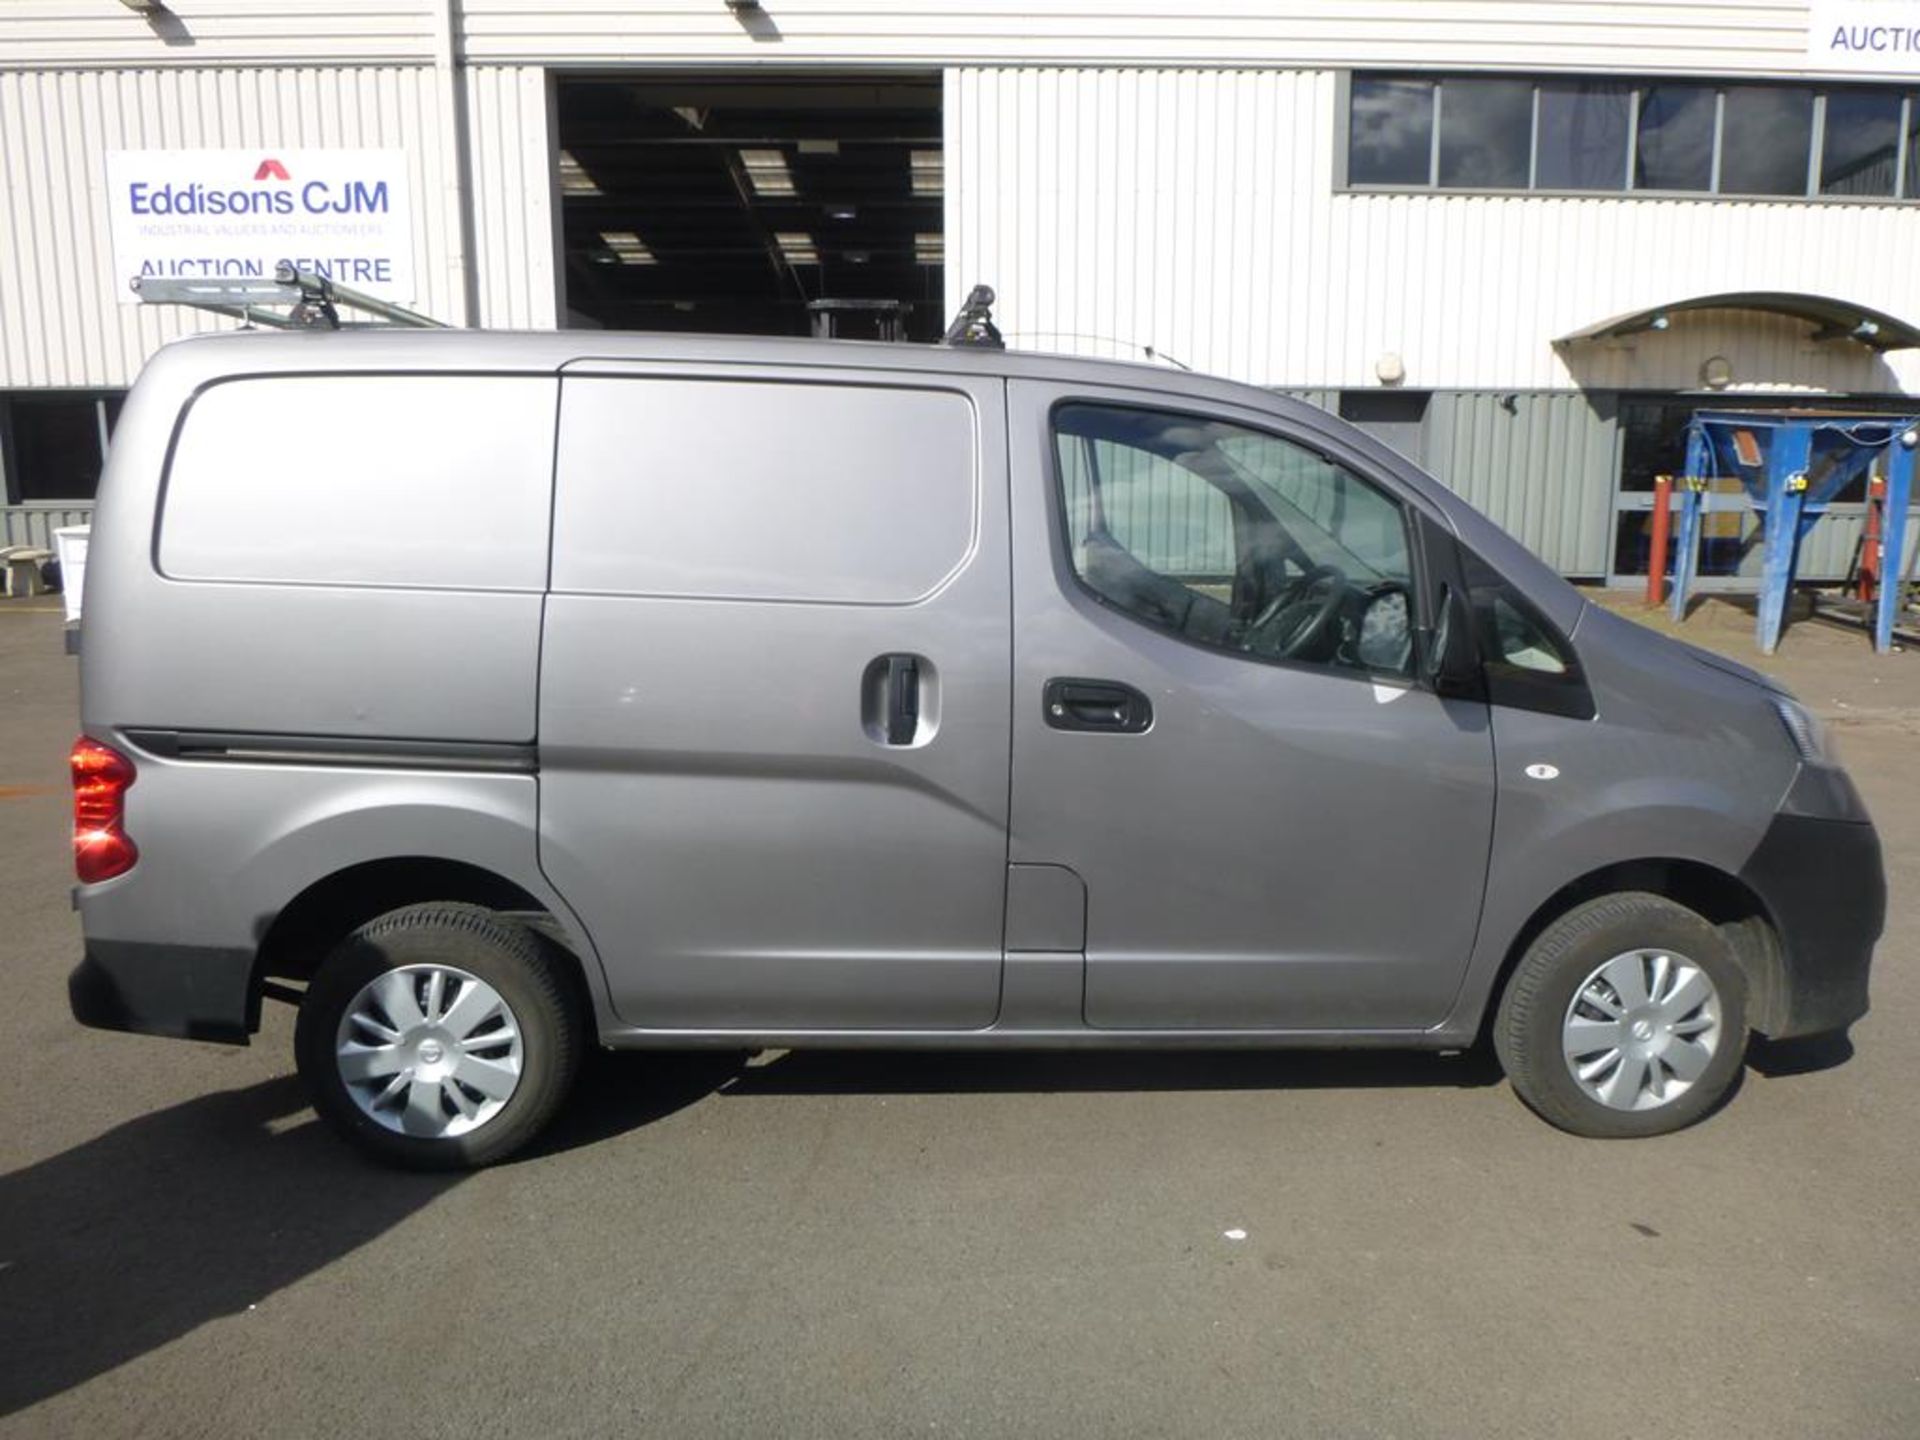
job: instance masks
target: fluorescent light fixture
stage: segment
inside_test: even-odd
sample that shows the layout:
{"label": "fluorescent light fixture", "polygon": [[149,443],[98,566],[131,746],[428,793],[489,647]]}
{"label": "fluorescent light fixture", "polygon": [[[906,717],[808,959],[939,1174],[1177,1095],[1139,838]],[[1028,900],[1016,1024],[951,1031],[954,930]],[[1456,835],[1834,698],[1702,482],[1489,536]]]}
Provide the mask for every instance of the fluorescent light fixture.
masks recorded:
{"label": "fluorescent light fixture", "polygon": [[624,265],[651,265],[657,263],[657,259],[637,234],[631,231],[601,231],[601,240],[617,259]]}
{"label": "fluorescent light fixture", "polygon": [[797,149],[800,154],[811,155],[838,156],[841,147],[836,139],[802,139],[797,142]]}
{"label": "fluorescent light fixture", "polygon": [[941,196],[944,192],[944,151],[937,150],[914,150],[910,152],[910,180],[912,193],[917,196]]}
{"label": "fluorescent light fixture", "polygon": [[849,205],[835,205],[828,207],[826,212],[828,217],[836,221],[851,221],[858,217],[856,207]]}
{"label": "fluorescent light fixture", "polygon": [[944,238],[941,232],[920,232],[915,234],[914,249],[916,263],[927,265],[943,264],[944,260]]}
{"label": "fluorescent light fixture", "polygon": [[563,149],[559,152],[558,165],[561,192],[563,196],[600,196],[603,191],[570,150]]}
{"label": "fluorescent light fixture", "polygon": [[738,154],[755,194],[762,197],[791,197],[797,193],[783,152],[778,149],[742,149]]}
{"label": "fluorescent light fixture", "polygon": [[812,236],[805,232],[784,231],[775,233],[775,241],[783,256],[790,265],[816,265],[820,263],[820,258]]}

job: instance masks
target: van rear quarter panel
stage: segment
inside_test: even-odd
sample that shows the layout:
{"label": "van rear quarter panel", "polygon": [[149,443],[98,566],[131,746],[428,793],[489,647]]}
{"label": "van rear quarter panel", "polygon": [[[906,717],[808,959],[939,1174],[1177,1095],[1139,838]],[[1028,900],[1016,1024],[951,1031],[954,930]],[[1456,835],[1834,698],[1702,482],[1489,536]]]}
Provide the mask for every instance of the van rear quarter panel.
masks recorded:
{"label": "van rear quarter panel", "polygon": [[[359,407],[330,406],[324,378],[301,373],[301,347],[272,346],[252,368],[246,347],[189,343],[161,353],[132,394],[115,437],[95,513],[82,641],[82,723],[93,733],[141,726],[271,734],[514,742],[534,739],[536,678],[546,562],[556,384],[553,375],[489,376],[481,386],[460,375],[389,376],[373,363],[359,374],[435,391],[373,484],[364,471],[390,453]],[[223,433],[193,430],[197,397],[239,385],[256,386],[254,419],[242,425],[210,411]],[[448,538],[432,517],[499,513],[484,543],[470,546],[463,572],[447,566]],[[219,467],[218,485],[182,504],[169,534],[168,491],[195,478],[167,468],[172,451],[198,465]],[[338,454],[341,497],[336,507],[310,491],[328,483],[327,457]],[[192,557],[184,577],[165,573],[168,555]],[[318,525],[331,530],[310,544],[297,537]],[[371,493],[390,498],[383,508],[364,503]]]}

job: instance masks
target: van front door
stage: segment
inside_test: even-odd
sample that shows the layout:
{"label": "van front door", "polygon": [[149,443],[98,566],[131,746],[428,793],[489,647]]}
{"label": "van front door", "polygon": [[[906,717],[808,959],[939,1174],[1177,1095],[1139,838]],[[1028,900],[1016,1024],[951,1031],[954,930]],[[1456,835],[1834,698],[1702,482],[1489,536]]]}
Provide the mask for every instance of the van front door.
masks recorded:
{"label": "van front door", "polygon": [[607,364],[570,367],[562,382],[552,568],[540,677],[541,851],[543,870],[579,913],[603,961],[615,1011],[635,1028],[771,1032],[987,1027],[998,1012],[1006,878],[1010,614],[1003,384],[902,372],[668,373]]}
{"label": "van front door", "polygon": [[1416,628],[1434,598],[1409,502],[1305,425],[1289,433],[1258,411],[1182,410],[1162,397],[1014,382],[1010,402],[1015,464],[1015,662],[1012,860],[1072,868],[1087,886],[1084,1016],[1091,1027],[1142,1029],[1410,1030],[1436,1024],[1450,1007],[1472,947],[1485,884],[1495,780],[1486,705],[1440,697],[1416,679]]}

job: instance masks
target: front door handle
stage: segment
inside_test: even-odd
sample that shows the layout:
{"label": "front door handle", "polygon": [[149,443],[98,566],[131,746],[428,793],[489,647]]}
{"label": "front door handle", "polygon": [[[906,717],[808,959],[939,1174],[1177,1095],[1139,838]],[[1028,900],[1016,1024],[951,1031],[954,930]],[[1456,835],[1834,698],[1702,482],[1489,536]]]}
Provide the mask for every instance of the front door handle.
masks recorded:
{"label": "front door handle", "polygon": [[1047,681],[1043,689],[1043,716],[1050,728],[1071,731],[1135,734],[1145,732],[1152,724],[1153,714],[1150,700],[1136,688],[1116,681],[1062,677]]}

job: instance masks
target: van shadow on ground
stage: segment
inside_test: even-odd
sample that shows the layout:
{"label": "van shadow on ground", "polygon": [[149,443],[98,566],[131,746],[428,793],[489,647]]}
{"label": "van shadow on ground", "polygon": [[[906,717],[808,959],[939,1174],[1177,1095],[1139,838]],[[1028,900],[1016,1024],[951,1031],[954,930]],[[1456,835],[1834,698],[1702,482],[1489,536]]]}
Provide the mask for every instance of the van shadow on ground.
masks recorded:
{"label": "van shadow on ground", "polygon": [[[612,1138],[713,1095],[723,1099],[761,1096],[1152,1092],[1450,1087],[1479,1088],[1502,1084],[1505,1078],[1490,1046],[1483,1044],[1463,1052],[1340,1049],[959,1051],[831,1050],[792,1052],[601,1052],[595,1056],[560,1119],[528,1155],[528,1159]],[[1752,1037],[1744,1069],[1771,1079],[1809,1074],[1846,1064],[1855,1051],[1844,1033],[1780,1042]]]}
{"label": "van shadow on ground", "polygon": [[1299,1050],[1175,1051],[1141,1049],[1088,1051],[908,1052],[831,1051],[787,1052],[745,1067],[720,1092],[730,1096],[814,1094],[1073,1093],[1400,1087],[1479,1087],[1499,1083],[1500,1070],[1490,1053],[1475,1051],[1452,1055],[1412,1051]]}
{"label": "van shadow on ground", "polygon": [[289,1077],[195,1099],[130,1121],[60,1155],[0,1178],[0,1415],[12,1413],[166,1344],[210,1320],[238,1312],[384,1232],[456,1183],[453,1179],[378,1172],[339,1144],[313,1120],[298,1082]]}
{"label": "van shadow on ground", "polygon": [[[385,1169],[361,1158],[313,1118],[298,1080],[289,1076],[188,1101],[131,1121],[67,1152],[0,1178],[0,1417],[61,1393],[304,1279],[391,1229],[461,1182],[459,1175],[420,1175]],[[1484,1048],[1454,1055],[1396,1051],[770,1052],[595,1053],[555,1125],[517,1164],[610,1140],[710,1097],[871,1094],[1167,1092],[1402,1087],[1481,1087],[1500,1083],[1498,1063]],[[1844,1036],[1778,1046],[1755,1043],[1754,1068],[1767,1075],[1800,1074],[1842,1063],[1853,1053]]]}
{"label": "van shadow on ground", "polygon": [[[377,1238],[461,1182],[461,1175],[403,1173],[365,1160],[314,1118],[297,1077],[286,1077],[206,1096],[138,1118],[43,1162],[0,1177],[0,1417],[25,1408],[152,1351],[213,1320],[239,1313]],[[628,1056],[611,1076],[596,1059],[575,1098],[529,1159],[642,1127],[713,1092],[743,1063],[736,1055],[710,1057]]]}

